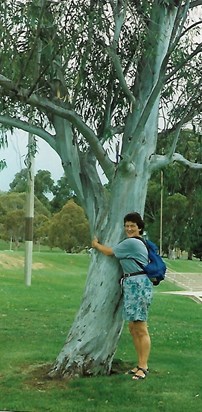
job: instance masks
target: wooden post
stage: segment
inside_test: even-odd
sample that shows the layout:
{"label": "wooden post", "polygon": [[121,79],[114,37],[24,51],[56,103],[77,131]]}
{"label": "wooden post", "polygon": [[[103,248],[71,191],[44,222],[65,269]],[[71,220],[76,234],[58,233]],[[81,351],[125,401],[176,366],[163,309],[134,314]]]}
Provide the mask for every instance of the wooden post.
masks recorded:
{"label": "wooden post", "polygon": [[26,286],[31,286],[32,268],[32,263],[33,241],[33,230],[34,208],[34,161],[33,144],[34,142],[32,134],[29,134],[28,141],[28,166],[27,171],[28,175],[27,184],[26,205],[25,222],[25,263],[24,268],[25,282]]}

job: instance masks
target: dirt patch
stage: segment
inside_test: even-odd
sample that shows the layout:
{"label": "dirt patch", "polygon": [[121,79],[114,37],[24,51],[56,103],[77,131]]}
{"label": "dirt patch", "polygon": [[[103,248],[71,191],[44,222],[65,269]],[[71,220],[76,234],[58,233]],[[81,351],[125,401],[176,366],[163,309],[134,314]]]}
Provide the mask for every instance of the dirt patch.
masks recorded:
{"label": "dirt patch", "polygon": [[[22,256],[17,256],[12,252],[8,252],[10,253],[0,253],[0,266],[1,266],[6,269],[21,268],[25,267],[24,266],[24,257]],[[32,268],[35,269],[42,269],[46,267],[46,266],[39,262],[35,262],[37,263],[33,263]]]}
{"label": "dirt patch", "polygon": [[39,262],[37,263],[33,263],[32,266],[33,269],[42,269],[46,267],[45,265]]}
{"label": "dirt patch", "polygon": [[62,389],[66,389],[69,378],[50,378],[48,375],[51,369],[52,364],[41,364],[37,365],[30,365],[27,370],[26,368],[22,371],[20,372],[25,375],[26,375],[25,385],[27,389],[34,388],[41,392],[57,387]]}
{"label": "dirt patch", "polygon": [[[25,376],[25,388],[29,390],[29,389],[33,388],[41,392],[49,390],[53,388],[63,389],[67,389],[68,383],[74,379],[79,376],[71,377],[59,377],[59,376],[52,378],[47,375],[51,371],[52,364],[47,363],[43,364],[25,366],[23,369],[21,367],[20,373]],[[110,375],[119,374],[125,374],[127,370],[130,370],[134,365],[128,361],[124,362],[119,359],[115,359],[113,362],[111,371]]]}
{"label": "dirt patch", "polygon": [[20,256],[14,256],[11,251],[9,254],[4,253],[0,253],[0,265],[5,268],[7,269],[11,269],[15,267],[16,267],[20,268],[24,266],[24,258]]}

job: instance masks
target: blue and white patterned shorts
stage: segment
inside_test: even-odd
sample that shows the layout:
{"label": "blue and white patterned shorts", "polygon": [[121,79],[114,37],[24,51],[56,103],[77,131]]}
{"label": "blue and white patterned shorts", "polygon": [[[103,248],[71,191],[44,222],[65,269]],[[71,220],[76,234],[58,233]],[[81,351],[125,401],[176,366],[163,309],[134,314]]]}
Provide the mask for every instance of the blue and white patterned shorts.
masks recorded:
{"label": "blue and white patterned shorts", "polygon": [[129,321],[136,321],[138,320],[143,321],[147,321],[148,315],[148,309],[151,303],[153,294],[153,287],[152,283],[146,275],[139,275],[137,276],[132,276],[124,279],[123,284],[123,319]]}

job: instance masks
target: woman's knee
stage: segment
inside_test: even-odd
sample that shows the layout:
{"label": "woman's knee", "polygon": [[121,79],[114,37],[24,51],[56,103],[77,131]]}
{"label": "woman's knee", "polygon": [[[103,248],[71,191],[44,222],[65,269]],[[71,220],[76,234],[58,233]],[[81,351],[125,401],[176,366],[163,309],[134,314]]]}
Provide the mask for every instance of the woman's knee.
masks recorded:
{"label": "woman's knee", "polygon": [[143,321],[134,321],[129,323],[129,329],[131,334],[134,335],[141,337],[149,334],[148,333],[147,323]]}
{"label": "woman's knee", "polygon": [[130,321],[128,325],[130,333],[133,335],[135,329],[135,325],[133,324],[136,322],[131,321],[131,323]]}

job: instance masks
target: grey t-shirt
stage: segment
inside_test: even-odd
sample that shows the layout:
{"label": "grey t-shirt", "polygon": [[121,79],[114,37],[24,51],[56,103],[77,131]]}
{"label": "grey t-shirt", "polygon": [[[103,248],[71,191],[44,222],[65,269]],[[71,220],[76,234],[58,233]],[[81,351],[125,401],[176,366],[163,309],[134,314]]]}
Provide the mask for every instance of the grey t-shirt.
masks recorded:
{"label": "grey t-shirt", "polygon": [[123,273],[127,274],[135,272],[142,271],[141,270],[140,266],[131,258],[135,258],[138,261],[142,263],[143,265],[147,265],[148,263],[148,253],[147,249],[145,245],[141,240],[134,238],[127,238],[115,246],[112,247],[114,254],[118,260],[119,260],[123,270]]}

